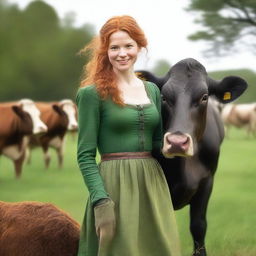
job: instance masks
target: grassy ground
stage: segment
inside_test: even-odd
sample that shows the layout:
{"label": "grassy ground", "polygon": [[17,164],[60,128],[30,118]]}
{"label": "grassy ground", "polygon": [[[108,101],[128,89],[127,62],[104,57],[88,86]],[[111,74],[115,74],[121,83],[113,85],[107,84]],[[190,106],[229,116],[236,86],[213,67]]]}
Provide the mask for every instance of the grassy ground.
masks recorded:
{"label": "grassy ground", "polygon": [[[255,185],[256,177],[256,138],[252,138],[248,139],[243,131],[231,129],[229,139],[225,139],[222,145],[219,166],[215,178],[214,188],[210,199],[207,216],[208,222],[208,227],[206,239],[206,245],[210,256],[256,256],[256,237],[255,233],[256,221],[256,189]],[[188,206],[177,213],[178,222],[182,241],[183,255],[189,255],[192,242],[188,229],[189,225],[188,218]]]}
{"label": "grassy ground", "polygon": [[[215,183],[208,209],[208,227],[206,241],[209,256],[256,256],[256,237],[255,233],[256,219],[256,190],[255,186],[256,176],[256,139],[248,139],[243,131],[233,129],[230,132],[230,138],[225,140],[222,146],[219,167],[215,177]],[[11,202],[33,200],[53,203],[66,211],[79,222],[82,221],[87,195],[86,189],[76,163],[76,140],[72,137],[67,137],[67,145],[66,143],[64,166],[62,170],[57,169],[56,154],[52,151],[52,161],[48,170],[44,169],[42,153],[40,149],[34,150],[32,154],[32,161],[31,165],[24,165],[22,176],[20,180],[14,179],[14,173],[12,164],[10,160],[3,157],[0,158],[0,200]],[[188,207],[176,212],[182,245],[182,256],[191,256],[192,242],[189,230],[189,224]]]}

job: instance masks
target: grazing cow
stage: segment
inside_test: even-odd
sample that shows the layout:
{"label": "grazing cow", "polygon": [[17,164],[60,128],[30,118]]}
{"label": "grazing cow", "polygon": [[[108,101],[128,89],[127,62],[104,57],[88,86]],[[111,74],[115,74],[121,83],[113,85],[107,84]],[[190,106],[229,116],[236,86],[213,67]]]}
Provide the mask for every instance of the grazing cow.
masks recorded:
{"label": "grazing cow", "polygon": [[187,205],[190,205],[190,230],[192,234],[194,243],[194,255],[206,256],[205,242],[206,226],[206,214],[208,202],[212,190],[214,174],[217,168],[220,146],[224,136],[224,131],[219,112],[208,103],[208,99],[209,95],[215,95],[221,103],[227,103],[239,97],[247,87],[247,83],[242,79],[238,77],[232,76],[225,77],[222,81],[215,81],[208,76],[204,66],[194,59],[184,59],[172,67],[165,77],[159,79],[151,73],[146,71],[138,71],[137,75],[143,79],[155,82],[161,91],[162,101],[163,133],[164,131],[162,153],[157,152],[153,152],[153,154],[159,162],[163,169],[168,183],[174,207],[177,210]]}
{"label": "grazing cow", "polygon": [[[63,155],[64,139],[67,131],[76,131],[78,126],[77,121],[77,110],[75,104],[70,100],[66,99],[58,102],[37,102],[36,105],[41,112],[41,117],[43,121],[48,127],[48,131],[41,136],[31,136],[29,146],[30,144],[30,148],[41,146],[43,150],[44,154],[44,159],[46,168],[48,168],[50,161],[50,156],[48,152],[49,146],[55,149],[57,153],[59,167],[62,167],[63,161]],[[30,162],[30,155],[28,150],[28,162]]]}
{"label": "grazing cow", "polygon": [[0,201],[0,255],[3,256],[76,256],[78,251],[79,235],[80,229],[79,224],[63,211],[48,203],[32,202],[11,203]]}
{"label": "grazing cow", "polygon": [[22,169],[22,165],[24,160],[26,149],[28,142],[28,136],[34,134],[46,132],[47,128],[45,124],[41,121],[40,117],[40,113],[35,104],[32,100],[27,99],[23,99],[18,102],[8,102],[0,104],[0,154],[2,154],[13,160],[15,168],[16,179],[21,176]]}
{"label": "grazing cow", "polygon": [[221,114],[227,133],[229,126],[234,126],[238,128],[246,128],[248,136],[251,135],[249,134],[255,135],[256,131],[256,103],[249,103],[247,104],[227,104],[223,109]]}

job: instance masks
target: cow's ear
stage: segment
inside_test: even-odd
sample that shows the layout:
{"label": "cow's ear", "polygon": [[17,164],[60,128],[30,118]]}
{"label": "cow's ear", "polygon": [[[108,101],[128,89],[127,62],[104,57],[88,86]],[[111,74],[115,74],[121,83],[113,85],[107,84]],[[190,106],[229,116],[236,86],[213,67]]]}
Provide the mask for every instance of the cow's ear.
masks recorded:
{"label": "cow's ear", "polygon": [[55,112],[60,115],[66,115],[62,108],[56,104],[53,104],[52,107]]}
{"label": "cow's ear", "polygon": [[17,105],[13,105],[12,108],[13,112],[18,116],[23,119],[26,115],[26,114],[22,109],[22,107]]}
{"label": "cow's ear", "polygon": [[161,90],[161,87],[165,84],[166,80],[165,77],[158,77],[151,73],[151,72],[143,70],[137,70],[139,71],[135,71],[136,76],[142,80],[149,81],[155,83]]}
{"label": "cow's ear", "polygon": [[210,78],[209,79],[209,91],[210,95],[215,95],[220,102],[223,103],[228,103],[233,101],[243,94],[247,87],[247,82],[243,79],[239,77],[235,76],[229,76],[222,79],[224,80],[218,81],[214,80]]}

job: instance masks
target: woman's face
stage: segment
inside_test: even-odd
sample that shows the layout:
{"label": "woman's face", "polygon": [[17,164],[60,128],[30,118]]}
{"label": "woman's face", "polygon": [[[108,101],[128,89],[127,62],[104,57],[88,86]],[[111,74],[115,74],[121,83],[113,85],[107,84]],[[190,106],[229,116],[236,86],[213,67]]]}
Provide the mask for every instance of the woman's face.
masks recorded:
{"label": "woman's face", "polygon": [[112,65],[114,70],[120,72],[124,72],[129,70],[133,70],[133,66],[136,61],[139,50],[140,50],[137,43],[131,38],[127,32],[123,31],[118,31],[111,34],[111,35],[109,39],[108,56],[109,60]]}

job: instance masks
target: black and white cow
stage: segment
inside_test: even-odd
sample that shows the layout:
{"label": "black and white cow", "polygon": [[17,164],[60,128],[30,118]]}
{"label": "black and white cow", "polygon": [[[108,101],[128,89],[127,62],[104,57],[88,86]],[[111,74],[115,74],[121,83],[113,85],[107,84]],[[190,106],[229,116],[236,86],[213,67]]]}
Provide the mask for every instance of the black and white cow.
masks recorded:
{"label": "black and white cow", "polygon": [[194,255],[206,256],[205,239],[207,225],[206,214],[208,202],[210,197],[213,185],[214,174],[217,168],[220,148],[224,135],[224,129],[219,113],[208,101],[209,95],[214,95],[220,102],[225,103],[231,102],[241,95],[247,87],[247,83],[242,78],[234,76],[229,76],[220,81],[215,81],[208,76],[205,67],[194,59],[189,58],[182,60],[172,67],[164,77],[159,78],[147,71],[138,71],[137,75],[143,79],[154,82],[161,89],[162,103],[163,131],[164,132],[162,154],[153,153],[161,165],[165,174],[169,187],[174,207],[177,210],[187,205],[190,205],[190,230],[192,234],[194,242]]}

